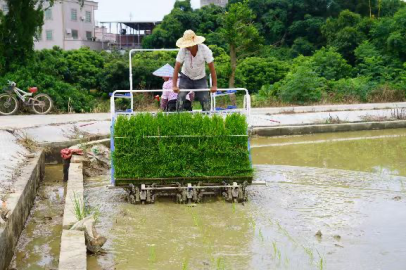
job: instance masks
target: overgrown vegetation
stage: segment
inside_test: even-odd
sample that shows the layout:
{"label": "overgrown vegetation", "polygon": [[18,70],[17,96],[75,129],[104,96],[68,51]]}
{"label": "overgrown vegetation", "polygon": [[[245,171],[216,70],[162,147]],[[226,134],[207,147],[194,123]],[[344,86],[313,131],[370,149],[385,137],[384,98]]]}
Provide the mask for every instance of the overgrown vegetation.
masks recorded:
{"label": "overgrown vegetation", "polygon": [[115,177],[119,179],[128,179],[149,178],[194,177],[217,176],[252,176],[252,171],[248,148],[247,127],[245,116],[238,114],[227,115],[225,119],[220,116],[204,116],[200,114],[164,114],[160,113],[156,115],[145,113],[129,117],[119,116],[115,124],[115,149],[112,155],[115,168]]}

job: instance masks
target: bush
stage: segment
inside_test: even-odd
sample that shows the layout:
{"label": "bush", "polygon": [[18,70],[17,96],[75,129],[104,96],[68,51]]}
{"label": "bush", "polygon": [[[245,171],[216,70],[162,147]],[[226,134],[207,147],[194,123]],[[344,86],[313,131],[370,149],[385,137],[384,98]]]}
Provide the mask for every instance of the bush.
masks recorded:
{"label": "bush", "polygon": [[359,77],[353,78],[341,79],[337,81],[333,81],[329,82],[329,86],[330,91],[334,97],[334,100],[339,101],[355,100],[365,102],[367,102],[369,96],[371,92],[376,86],[368,77]]}
{"label": "bush", "polygon": [[43,73],[38,73],[29,67],[22,67],[22,68],[11,73],[6,74],[3,78],[0,78],[0,82],[2,86],[5,86],[8,80],[16,82],[18,88],[25,90],[31,86],[37,86],[40,92],[49,94],[54,102],[54,110],[65,112],[69,111],[72,112],[89,112],[93,109],[94,103],[94,99],[92,95],[90,95],[89,91],[62,81],[54,76]]}
{"label": "bush", "polygon": [[[245,116],[237,114],[229,115],[225,119],[215,115],[211,117],[198,114],[161,114],[154,115],[147,113],[145,114],[138,114],[129,118],[125,116],[119,116],[115,125],[115,149],[113,153],[113,161],[115,168],[115,179],[128,179],[143,178],[199,177],[212,176],[252,176],[252,171],[248,148],[247,127]],[[218,182],[224,181],[220,178]]]}
{"label": "bush", "polygon": [[252,57],[244,59],[237,67],[236,78],[236,85],[240,87],[244,87],[248,89],[251,93],[256,92],[264,85],[268,84],[272,84],[282,79],[287,73],[289,69],[289,66],[286,62],[280,61],[274,58],[267,58]]}
{"label": "bush", "polygon": [[64,51],[64,57],[67,63],[68,67],[68,72],[65,78],[65,81],[74,85],[78,85],[82,88],[89,89],[99,89],[98,74],[103,70],[104,64],[104,60],[100,53],[89,49],[90,48],[80,48],[82,49],[74,50]]}
{"label": "bush", "polygon": [[315,53],[311,58],[313,68],[317,73],[321,77],[323,77],[328,80],[337,80],[343,78],[350,77],[352,70],[352,68],[342,56],[341,54],[337,52],[335,48],[330,47],[328,48],[323,48],[315,52]]}
{"label": "bush", "polygon": [[288,74],[285,79],[281,82],[281,86],[279,88],[279,93],[281,98],[284,102],[295,103],[299,103],[301,104],[309,102],[316,102],[320,101],[325,85],[325,79],[318,76],[318,74],[311,69],[308,65],[298,67]]}
{"label": "bush", "polygon": [[112,59],[110,62],[106,63],[104,69],[99,76],[100,88],[102,92],[102,97],[107,98],[109,97],[108,94],[116,90],[123,90],[130,89],[129,78],[129,70],[128,65],[129,67],[128,61],[121,59]]}

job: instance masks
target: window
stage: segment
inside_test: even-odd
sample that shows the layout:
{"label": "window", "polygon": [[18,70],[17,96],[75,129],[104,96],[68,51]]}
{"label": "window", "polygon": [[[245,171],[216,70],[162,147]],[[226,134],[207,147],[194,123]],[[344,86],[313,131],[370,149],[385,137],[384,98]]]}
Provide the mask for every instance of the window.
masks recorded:
{"label": "window", "polygon": [[37,42],[42,40],[42,34],[41,30],[40,30],[36,32],[35,37],[35,41],[37,41]]}
{"label": "window", "polygon": [[90,11],[86,11],[86,17],[85,21],[88,23],[91,23],[92,21],[92,15]]}
{"label": "window", "polygon": [[77,21],[77,10],[75,9],[71,9],[71,20],[73,21]]}
{"label": "window", "polygon": [[9,9],[7,4],[3,4],[2,9],[4,14],[7,14],[9,11]]}
{"label": "window", "polygon": [[53,31],[51,30],[46,30],[46,40],[48,41],[52,41],[53,39]]}
{"label": "window", "polygon": [[92,39],[92,32],[90,31],[86,31],[86,36],[87,40],[91,41]]}
{"label": "window", "polygon": [[52,20],[52,9],[50,8],[46,10],[45,11],[45,20]]}
{"label": "window", "polygon": [[74,39],[78,39],[78,30],[72,30],[72,38]]}

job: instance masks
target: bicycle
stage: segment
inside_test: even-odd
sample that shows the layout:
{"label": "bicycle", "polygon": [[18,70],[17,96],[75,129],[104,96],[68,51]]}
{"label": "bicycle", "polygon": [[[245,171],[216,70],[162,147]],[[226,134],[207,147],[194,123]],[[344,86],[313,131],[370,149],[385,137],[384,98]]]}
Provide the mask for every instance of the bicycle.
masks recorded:
{"label": "bicycle", "polygon": [[0,115],[11,115],[17,112],[20,103],[17,98],[18,97],[20,99],[24,106],[31,106],[32,110],[37,114],[46,114],[50,112],[53,106],[53,102],[50,96],[43,93],[35,95],[38,91],[37,87],[30,87],[28,93],[16,87],[16,83],[8,80],[8,86],[2,89],[6,92],[0,95]]}

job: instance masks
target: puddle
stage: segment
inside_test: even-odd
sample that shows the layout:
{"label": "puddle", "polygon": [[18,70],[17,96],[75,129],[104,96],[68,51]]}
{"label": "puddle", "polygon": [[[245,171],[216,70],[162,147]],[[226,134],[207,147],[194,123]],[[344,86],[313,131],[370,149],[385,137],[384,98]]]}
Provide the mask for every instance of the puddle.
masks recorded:
{"label": "puddle", "polygon": [[[168,200],[160,199],[153,205],[131,205],[125,202],[125,192],[121,189],[108,189],[109,176],[86,179],[85,192],[88,204],[99,209],[101,214],[97,226],[99,232],[107,237],[106,254],[97,256],[88,256],[88,269],[406,269],[406,184],[405,171],[405,129],[394,130],[330,134],[284,138],[252,139],[252,151],[256,180],[265,180],[268,186],[253,186],[249,188],[249,201],[245,205],[225,203],[221,200],[213,199],[193,207],[178,205]],[[307,142],[296,145],[288,144],[293,142]],[[319,230],[322,235],[316,235]]]}
{"label": "puddle", "polygon": [[62,218],[64,207],[64,184],[62,181],[62,165],[51,165],[45,167],[45,177],[38,190],[36,199],[24,229],[21,234],[12,260],[8,269],[58,269],[58,265],[60,248],[60,242],[62,231]]}

